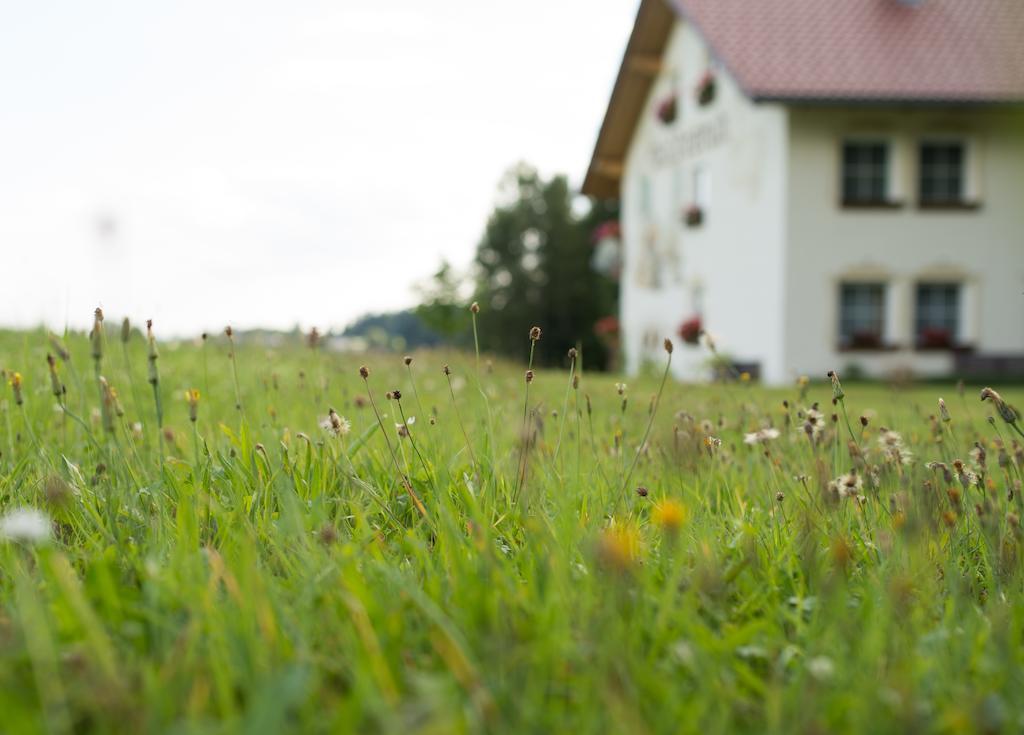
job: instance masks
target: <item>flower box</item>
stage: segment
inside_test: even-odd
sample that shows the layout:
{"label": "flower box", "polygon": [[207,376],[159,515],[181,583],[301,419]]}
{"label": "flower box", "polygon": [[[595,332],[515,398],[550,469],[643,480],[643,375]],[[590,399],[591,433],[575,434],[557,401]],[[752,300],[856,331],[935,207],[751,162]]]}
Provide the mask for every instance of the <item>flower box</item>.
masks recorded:
{"label": "flower box", "polygon": [[917,336],[917,345],[919,349],[932,350],[936,350],[949,349],[953,348],[954,344],[952,335],[948,329],[938,328],[924,328]]}
{"label": "flower box", "polygon": [[696,98],[699,106],[707,106],[714,100],[716,91],[716,80],[714,75],[709,69],[703,75],[696,86]]}
{"label": "flower box", "polygon": [[678,111],[677,96],[673,93],[664,99],[657,105],[656,112],[656,116],[663,124],[668,125],[675,121],[677,116]]}
{"label": "flower box", "polygon": [[697,227],[704,223],[704,213],[702,208],[695,204],[691,204],[684,209],[683,214],[684,223],[689,227]]}
{"label": "flower box", "polygon": [[697,315],[686,319],[681,325],[678,332],[683,342],[689,345],[699,345],[700,337],[703,332],[701,316]]}

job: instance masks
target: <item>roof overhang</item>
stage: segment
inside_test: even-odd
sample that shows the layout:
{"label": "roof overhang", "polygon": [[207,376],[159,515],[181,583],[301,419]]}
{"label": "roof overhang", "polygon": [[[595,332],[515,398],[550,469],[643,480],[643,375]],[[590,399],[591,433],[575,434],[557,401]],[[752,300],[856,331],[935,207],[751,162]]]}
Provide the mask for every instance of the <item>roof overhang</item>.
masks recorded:
{"label": "roof overhang", "polygon": [[601,199],[617,199],[626,154],[649,92],[662,67],[663,52],[677,16],[673,9],[663,0],[641,0],[636,19],[621,63],[582,189],[582,193]]}

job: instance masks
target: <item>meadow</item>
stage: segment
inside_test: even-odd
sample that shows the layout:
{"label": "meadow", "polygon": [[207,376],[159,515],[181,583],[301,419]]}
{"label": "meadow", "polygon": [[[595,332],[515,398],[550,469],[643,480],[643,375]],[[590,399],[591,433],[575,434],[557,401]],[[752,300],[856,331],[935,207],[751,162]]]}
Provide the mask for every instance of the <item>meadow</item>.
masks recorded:
{"label": "meadow", "polygon": [[846,384],[820,376],[777,390],[742,381],[698,387],[663,379],[662,366],[635,381],[587,372],[585,357],[566,355],[564,370],[528,369],[470,353],[336,355],[309,338],[268,348],[224,333],[193,342],[160,342],[141,329],[106,320],[92,335],[0,331],[4,397],[0,401],[0,732],[391,732],[418,733],[1019,732],[1024,726],[1024,600],[1021,516],[1022,426],[1010,406],[1024,396],[1009,387],[980,401],[983,386]]}

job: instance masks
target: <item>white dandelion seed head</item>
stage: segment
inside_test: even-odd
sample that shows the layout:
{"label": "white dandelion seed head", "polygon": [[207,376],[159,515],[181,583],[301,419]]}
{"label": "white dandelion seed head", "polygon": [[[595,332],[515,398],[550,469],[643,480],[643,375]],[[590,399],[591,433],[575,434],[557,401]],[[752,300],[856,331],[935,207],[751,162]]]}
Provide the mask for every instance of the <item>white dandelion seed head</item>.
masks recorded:
{"label": "white dandelion seed head", "polygon": [[49,540],[51,532],[51,521],[46,514],[34,508],[24,507],[12,509],[0,518],[0,538],[14,542],[33,544],[40,544],[45,543]]}
{"label": "white dandelion seed head", "polygon": [[744,438],[744,442],[749,445],[768,442],[779,437],[780,433],[778,429],[770,427],[750,433],[745,434]]}

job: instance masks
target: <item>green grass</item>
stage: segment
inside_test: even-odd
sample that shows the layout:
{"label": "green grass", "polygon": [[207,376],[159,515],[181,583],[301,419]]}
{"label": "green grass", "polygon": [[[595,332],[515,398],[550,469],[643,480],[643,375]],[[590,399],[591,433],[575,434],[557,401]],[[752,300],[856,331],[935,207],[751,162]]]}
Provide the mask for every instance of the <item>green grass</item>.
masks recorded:
{"label": "green grass", "polygon": [[[159,433],[143,337],[134,332],[126,346],[108,329],[99,371],[119,393],[106,430],[88,337],[69,336],[70,362],[57,361],[68,415],[53,396],[45,356],[56,348],[43,333],[0,333],[0,368],[21,373],[22,406],[6,384],[0,422],[0,517],[21,506],[43,510],[52,520],[50,541],[0,541],[0,732],[601,732],[1018,732],[1024,725],[1024,605],[1019,454],[1014,457],[1013,431],[971,387],[961,399],[953,385],[893,390],[880,386],[846,385],[847,425],[826,382],[776,391],[745,384],[699,387],[667,383],[642,450],[661,375],[637,380],[620,397],[613,377],[584,373],[575,391],[567,371],[539,370],[525,397],[524,367],[482,361],[478,381],[474,355],[418,353],[408,369],[396,355],[345,356],[318,352],[297,343],[270,350],[239,344],[234,371],[223,335],[204,344],[163,344],[157,364],[165,430]],[[926,464],[963,459],[980,482],[966,487]],[[859,497],[837,497],[828,483],[856,466],[864,483]],[[905,465],[881,447],[882,426],[898,432],[913,458]],[[802,411],[818,401],[825,429],[813,444],[804,433]],[[339,437],[319,425],[333,406],[352,426]],[[763,445],[744,445],[743,434],[771,424],[781,435]],[[192,387],[201,392],[194,426],[183,393]],[[967,455],[976,440],[988,450],[984,470]],[[952,423],[934,422],[940,394],[948,402]],[[400,438],[401,411],[417,419]]]}

